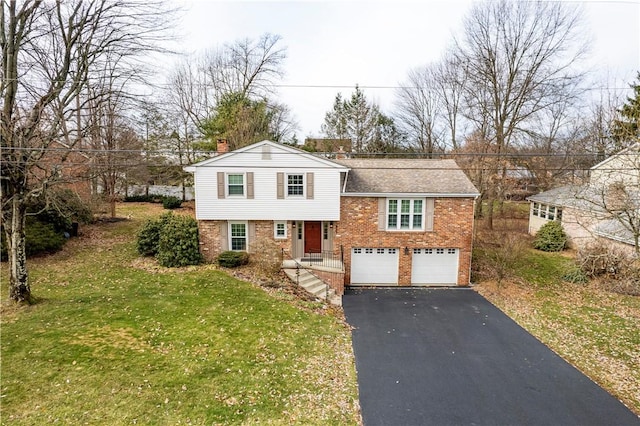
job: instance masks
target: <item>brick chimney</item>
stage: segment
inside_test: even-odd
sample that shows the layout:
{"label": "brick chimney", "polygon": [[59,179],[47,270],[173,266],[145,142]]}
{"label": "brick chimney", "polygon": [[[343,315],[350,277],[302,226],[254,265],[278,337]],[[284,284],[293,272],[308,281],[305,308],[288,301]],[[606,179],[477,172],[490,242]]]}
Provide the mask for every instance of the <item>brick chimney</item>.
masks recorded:
{"label": "brick chimney", "polygon": [[346,157],[346,153],[343,148],[343,146],[340,146],[338,152],[337,150],[335,158],[338,159],[345,159]]}
{"label": "brick chimney", "polygon": [[217,142],[217,153],[220,154],[226,153],[229,152],[229,148],[228,141],[225,139],[218,139]]}

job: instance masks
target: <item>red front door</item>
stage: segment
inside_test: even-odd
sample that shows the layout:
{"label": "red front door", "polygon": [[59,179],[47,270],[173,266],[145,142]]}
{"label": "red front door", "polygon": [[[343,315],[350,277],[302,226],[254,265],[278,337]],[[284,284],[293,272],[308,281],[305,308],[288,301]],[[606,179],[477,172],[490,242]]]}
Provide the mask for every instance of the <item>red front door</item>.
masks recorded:
{"label": "red front door", "polygon": [[304,221],[304,253],[321,253],[322,249],[321,238],[321,222],[317,221],[311,222]]}

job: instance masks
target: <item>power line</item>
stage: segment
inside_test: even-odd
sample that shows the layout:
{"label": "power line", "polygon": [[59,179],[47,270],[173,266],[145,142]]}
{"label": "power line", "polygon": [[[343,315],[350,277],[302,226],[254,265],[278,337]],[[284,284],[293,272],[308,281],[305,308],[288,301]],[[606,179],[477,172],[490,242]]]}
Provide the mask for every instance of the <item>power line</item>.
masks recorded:
{"label": "power line", "polygon": [[[379,157],[399,159],[403,157],[412,157],[429,160],[424,156],[432,156],[436,159],[466,157],[503,158],[509,159],[528,158],[592,158],[598,156],[597,152],[589,153],[541,153],[531,152],[497,153],[475,152],[435,152],[431,153],[419,152],[346,152],[350,159],[365,159],[369,157]],[[103,154],[121,153],[147,155],[164,155],[175,156],[181,154],[187,154],[214,157],[219,154],[215,151],[195,150],[185,150],[181,152],[170,149],[127,149],[119,148],[113,149],[91,148],[66,148],[34,147],[4,146],[0,150],[23,152],[29,151],[34,152],[73,154],[71,153],[86,154],[92,153]],[[329,156],[334,156],[337,152],[282,152],[272,153],[272,155],[282,156],[297,155],[311,155],[325,159]],[[263,152],[231,151],[224,154],[230,156],[245,155],[262,156]],[[640,156],[640,151],[631,151],[622,154],[630,156]]]}

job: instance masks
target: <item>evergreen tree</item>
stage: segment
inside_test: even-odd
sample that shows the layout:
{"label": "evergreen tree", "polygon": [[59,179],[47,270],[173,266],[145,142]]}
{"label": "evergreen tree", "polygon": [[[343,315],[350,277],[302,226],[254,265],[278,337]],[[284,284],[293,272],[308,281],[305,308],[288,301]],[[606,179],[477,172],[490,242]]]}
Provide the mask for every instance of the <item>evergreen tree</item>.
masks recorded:
{"label": "evergreen tree", "polygon": [[638,141],[640,138],[640,72],[637,73],[637,82],[629,85],[633,90],[633,96],[627,98],[627,101],[618,111],[620,115],[620,119],[614,121],[612,132],[615,139],[625,145]]}
{"label": "evergreen tree", "polygon": [[[264,140],[280,141],[282,133],[279,120],[282,114],[278,105],[272,106],[265,100],[252,100],[240,92],[234,92],[222,96],[210,118],[204,121],[201,130],[205,137],[210,140],[212,147],[214,141],[218,139],[228,139],[229,147],[232,150]],[[203,144],[202,148],[207,148]]]}
{"label": "evergreen tree", "polygon": [[377,104],[368,101],[362,90],[357,85],[349,100],[343,100],[341,93],[336,96],[332,110],[328,111],[325,116],[325,121],[321,128],[326,137],[337,139],[351,139],[353,152],[386,152],[388,147],[397,147],[402,139],[392,119],[381,112]]}

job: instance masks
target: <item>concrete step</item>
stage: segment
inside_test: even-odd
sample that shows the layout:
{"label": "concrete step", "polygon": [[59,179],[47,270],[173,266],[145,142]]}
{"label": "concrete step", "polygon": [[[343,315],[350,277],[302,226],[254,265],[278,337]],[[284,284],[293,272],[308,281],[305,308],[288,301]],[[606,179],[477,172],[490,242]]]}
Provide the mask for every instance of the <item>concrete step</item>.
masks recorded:
{"label": "concrete step", "polygon": [[324,299],[327,293],[327,285],[321,281],[317,280],[312,283],[302,286],[305,290],[314,295],[323,299]]}
{"label": "concrete step", "polygon": [[311,294],[334,305],[338,306],[342,306],[342,298],[336,295],[334,290],[330,288],[322,281],[306,270],[302,269],[290,269],[288,268],[283,271],[294,283],[297,282],[299,286],[303,288]]}

